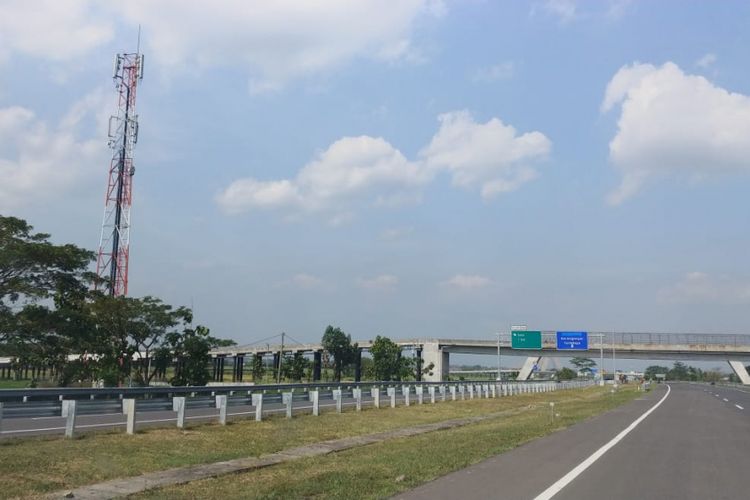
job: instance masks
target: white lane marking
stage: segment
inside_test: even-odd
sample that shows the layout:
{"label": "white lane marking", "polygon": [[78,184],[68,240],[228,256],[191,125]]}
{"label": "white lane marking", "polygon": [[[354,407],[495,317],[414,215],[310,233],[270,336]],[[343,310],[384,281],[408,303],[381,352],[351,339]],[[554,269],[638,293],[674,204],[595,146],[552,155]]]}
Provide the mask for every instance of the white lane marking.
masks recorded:
{"label": "white lane marking", "polygon": [[724,403],[725,402],[728,402],[728,399],[727,398],[723,398]]}
{"label": "white lane marking", "polygon": [[534,500],[548,500],[552,498],[577,477],[592,465],[610,449],[618,443],[638,425],[662,404],[670,394],[672,388],[667,384],[667,393],[652,407],[607,443],[600,448],[577,466],[535,498]]}
{"label": "white lane marking", "polygon": [[735,404],[736,407],[741,410],[743,410],[745,409],[741,406],[737,404]]}
{"label": "white lane marking", "polygon": [[720,397],[719,394],[714,394],[715,397]]}

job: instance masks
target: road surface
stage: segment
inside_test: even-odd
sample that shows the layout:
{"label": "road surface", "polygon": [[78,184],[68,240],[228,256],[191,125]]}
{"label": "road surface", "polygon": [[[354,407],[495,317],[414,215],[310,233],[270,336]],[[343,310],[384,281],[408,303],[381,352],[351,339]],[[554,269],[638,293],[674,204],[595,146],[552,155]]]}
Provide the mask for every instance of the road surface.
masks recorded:
{"label": "road surface", "polygon": [[612,411],[443,477],[397,497],[402,500],[469,499],[520,499],[557,500],[596,499],[619,500],[644,499],[727,499],[750,498],[750,390],[695,384],[678,383],[658,386],[645,396]]}

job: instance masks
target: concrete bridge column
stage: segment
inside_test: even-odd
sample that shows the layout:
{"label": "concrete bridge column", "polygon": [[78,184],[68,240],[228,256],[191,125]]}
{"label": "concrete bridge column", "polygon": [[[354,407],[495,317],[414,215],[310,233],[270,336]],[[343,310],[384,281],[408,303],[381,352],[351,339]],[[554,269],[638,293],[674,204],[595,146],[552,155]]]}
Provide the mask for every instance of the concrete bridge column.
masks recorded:
{"label": "concrete bridge column", "polygon": [[424,343],[423,352],[423,361],[425,365],[433,364],[432,375],[426,374],[424,378],[427,381],[439,382],[447,379],[449,374],[449,352],[445,351],[437,342]]}
{"label": "concrete bridge column", "polygon": [[362,349],[357,349],[355,356],[354,368],[355,370],[355,382],[360,382],[361,380],[362,355]]}
{"label": "concrete bridge column", "polygon": [[415,378],[417,382],[421,382],[422,380],[422,353],[423,349],[421,348],[417,348],[416,351],[416,367]]}
{"label": "concrete bridge column", "polygon": [[323,351],[315,351],[313,355],[313,382],[319,382],[321,379],[322,352]]}
{"label": "concrete bridge column", "polygon": [[743,385],[750,385],[750,373],[749,375],[745,366],[742,361],[729,360],[728,362],[731,367],[740,380]]}
{"label": "concrete bridge column", "polygon": [[533,372],[534,366],[538,364],[542,358],[539,356],[535,356],[531,357],[528,357],[524,363],[516,379],[516,380],[521,381],[528,380]]}

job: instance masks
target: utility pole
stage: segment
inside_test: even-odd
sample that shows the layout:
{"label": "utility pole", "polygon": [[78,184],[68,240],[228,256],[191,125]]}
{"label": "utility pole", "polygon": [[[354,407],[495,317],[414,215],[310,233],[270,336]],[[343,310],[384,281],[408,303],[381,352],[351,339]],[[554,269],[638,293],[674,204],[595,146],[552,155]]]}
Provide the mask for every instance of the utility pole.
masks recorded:
{"label": "utility pole", "polygon": [[603,351],[603,343],[604,335],[602,332],[599,336],[600,344],[600,365],[599,369],[600,379],[600,386],[604,386],[604,374]]}
{"label": "utility pole", "polygon": [[497,380],[501,380],[502,379],[501,372],[501,332],[497,332],[497,338]]}
{"label": "utility pole", "polygon": [[279,359],[278,368],[277,379],[277,383],[280,383],[281,379],[282,368],[283,358],[284,344],[285,336],[285,332],[281,332],[281,348],[279,352]]}
{"label": "utility pole", "polygon": [[612,356],[613,378],[613,385],[617,387],[616,372],[616,364],[615,343],[615,334],[616,333],[612,332]]}

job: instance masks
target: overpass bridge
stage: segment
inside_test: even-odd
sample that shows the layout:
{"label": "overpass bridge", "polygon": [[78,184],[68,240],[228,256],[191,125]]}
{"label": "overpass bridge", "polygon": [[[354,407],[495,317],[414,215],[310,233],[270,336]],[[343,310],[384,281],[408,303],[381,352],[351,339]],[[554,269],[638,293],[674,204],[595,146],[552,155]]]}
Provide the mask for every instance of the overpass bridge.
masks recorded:
{"label": "overpass bridge", "polygon": [[[426,381],[443,381],[449,374],[450,354],[506,355],[523,356],[527,358],[518,376],[518,380],[525,380],[530,376],[533,366],[544,357],[565,357],[580,356],[596,358],[604,354],[611,355],[613,350],[617,358],[628,359],[727,361],[744,385],[750,385],[750,376],[744,366],[750,363],[750,335],[744,334],[652,333],[608,332],[588,332],[588,350],[557,350],[556,331],[542,331],[542,349],[515,349],[511,347],[510,333],[501,333],[485,339],[452,339],[426,338],[393,340],[403,350],[411,350],[417,358],[417,378],[421,379],[421,366],[433,365],[432,372],[424,377]],[[284,354],[299,352],[313,355],[313,381],[320,380],[323,348],[318,342],[308,344],[235,346],[211,350],[214,361],[214,378],[222,381],[227,359],[233,368],[232,381],[242,381],[245,356],[263,357],[269,355],[274,356],[274,366],[278,366],[279,359]],[[358,351],[355,363],[355,379],[359,381],[361,373],[361,353],[371,348],[372,340],[357,341]]]}

